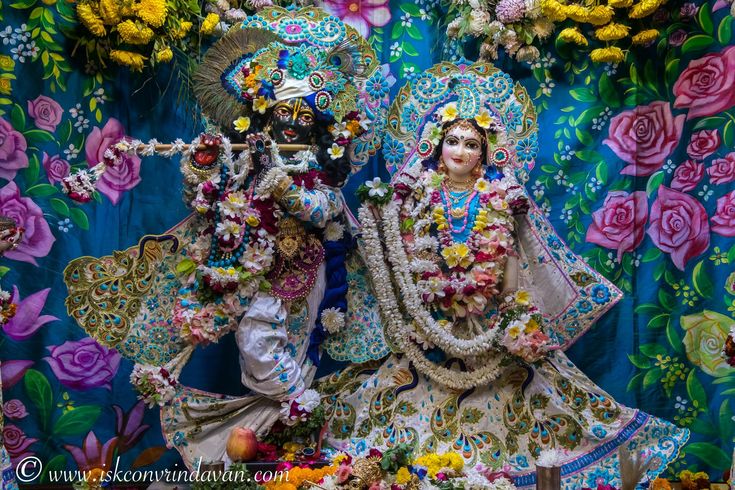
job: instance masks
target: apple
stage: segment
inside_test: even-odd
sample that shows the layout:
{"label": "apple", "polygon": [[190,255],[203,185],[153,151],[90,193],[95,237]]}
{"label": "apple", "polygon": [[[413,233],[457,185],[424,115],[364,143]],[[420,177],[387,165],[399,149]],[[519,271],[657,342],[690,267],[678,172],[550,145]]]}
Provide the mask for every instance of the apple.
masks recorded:
{"label": "apple", "polygon": [[258,441],[255,433],[252,429],[244,427],[236,427],[231,432],[227,441],[226,450],[228,457],[234,462],[244,462],[253,460],[257,455],[258,445]]}

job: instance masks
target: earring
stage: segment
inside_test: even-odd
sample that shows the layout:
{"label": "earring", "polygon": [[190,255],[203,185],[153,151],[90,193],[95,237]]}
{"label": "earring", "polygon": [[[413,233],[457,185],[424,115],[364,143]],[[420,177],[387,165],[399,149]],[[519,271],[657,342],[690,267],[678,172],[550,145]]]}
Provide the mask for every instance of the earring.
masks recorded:
{"label": "earring", "polygon": [[497,147],[492,151],[492,155],[491,160],[494,165],[500,167],[505,166],[509,162],[510,158],[510,153],[508,149],[501,146],[502,147]]}
{"label": "earring", "polygon": [[481,163],[478,162],[472,170],[471,174],[473,178],[477,180],[481,177],[482,173],[482,167]]}
{"label": "earring", "polygon": [[444,162],[443,157],[440,157],[439,159],[438,172],[444,174],[448,173],[447,172],[447,168],[445,163]]}

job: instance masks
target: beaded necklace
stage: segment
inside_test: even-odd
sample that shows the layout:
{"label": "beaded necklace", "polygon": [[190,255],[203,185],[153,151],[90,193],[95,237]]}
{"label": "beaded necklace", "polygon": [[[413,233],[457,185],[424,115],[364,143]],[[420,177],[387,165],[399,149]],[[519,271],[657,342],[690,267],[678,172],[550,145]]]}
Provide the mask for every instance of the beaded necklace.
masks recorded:
{"label": "beaded necklace", "polygon": [[[449,231],[454,235],[462,235],[467,228],[470,222],[470,217],[475,214],[472,209],[478,195],[478,191],[473,191],[468,195],[463,192],[458,196],[453,196],[447,188],[442,185],[441,193],[442,199],[442,203],[445,209],[445,213],[449,215]],[[454,219],[463,219],[462,224],[460,228],[455,228]],[[452,207],[455,203],[459,207]],[[474,216],[472,218],[474,222]]]}

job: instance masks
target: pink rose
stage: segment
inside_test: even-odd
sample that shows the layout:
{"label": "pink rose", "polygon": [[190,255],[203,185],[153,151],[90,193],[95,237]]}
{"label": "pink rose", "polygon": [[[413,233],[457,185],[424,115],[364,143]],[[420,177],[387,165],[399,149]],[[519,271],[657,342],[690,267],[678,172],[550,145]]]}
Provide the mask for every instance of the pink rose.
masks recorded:
{"label": "pink rose", "polygon": [[21,197],[18,187],[14,182],[10,182],[0,190],[0,214],[14,219],[19,226],[26,229],[22,240],[16,249],[6,252],[4,256],[10,259],[27,262],[37,265],[35,258],[43,257],[48,254],[55,240],[41,210],[31,198]]}
{"label": "pink rose", "polygon": [[721,143],[721,139],[717,129],[711,130],[702,130],[692,134],[690,141],[687,147],[687,154],[692,158],[696,160],[703,160],[715,152]]}
{"label": "pink rose", "polygon": [[7,424],[4,428],[2,433],[5,447],[11,457],[17,460],[21,460],[31,454],[26,451],[32,444],[38,441],[38,439],[32,438],[28,438],[24,432],[20,428],[13,424]]}
{"label": "pink rose", "polygon": [[12,181],[19,169],[28,167],[28,158],[25,152],[27,148],[27,144],[23,135],[19,132],[14,130],[12,126],[4,119],[0,117],[0,177]]}
{"label": "pink rose", "polygon": [[670,46],[677,47],[682,45],[688,37],[688,33],[683,29],[677,29],[669,35],[668,42]]}
{"label": "pink rose", "polygon": [[644,229],[648,213],[647,195],[644,191],[636,191],[630,194],[623,191],[612,191],[606,196],[603,207],[594,212],[592,216],[593,221],[587,232],[586,241],[597,244],[606,248],[617,250],[618,262],[624,253],[633,250],[640,244],[644,237]]}
{"label": "pink rose", "polygon": [[685,119],[685,115],[673,116],[668,102],[657,101],[645,106],[638,106],[633,110],[622,112],[611,119],[608,138],[602,141],[613,150],[618,157],[630,164],[621,170],[622,175],[648,176],[652,174],[662,166],[665,160],[678,145]]}
{"label": "pink rose", "polygon": [[735,152],[727,154],[724,158],[714,159],[711,166],[707,168],[707,174],[709,175],[711,183],[716,184],[723,184],[735,180]]}
{"label": "pink rose", "polygon": [[50,157],[44,152],[43,154],[42,163],[47,175],[48,183],[54,184],[59,183],[65,177],[69,175],[70,171],[70,164],[58,155]]}
{"label": "pink rose", "polygon": [[671,258],[674,264],[678,269],[683,270],[690,259],[702,253],[708,248],[710,241],[710,232],[706,211],[702,204],[690,195],[660,185],[658,195],[651,208],[650,215],[650,225],[647,232],[657,247],[663,251],[671,254]]}
{"label": "pink rose", "polygon": [[717,209],[715,215],[711,217],[712,231],[723,236],[730,237],[735,237],[735,191],[731,191],[731,192],[721,197],[717,201]]}
{"label": "pink rose", "polygon": [[685,192],[693,190],[701,180],[704,174],[704,164],[692,160],[688,160],[677,167],[674,173],[673,179],[671,183],[671,188],[680,191]]}
{"label": "pink rose", "polygon": [[[98,190],[109,198],[113,204],[117,204],[123,192],[132,189],[140,182],[140,158],[136,155],[122,154],[120,163],[112,168],[108,168],[102,175],[97,184]],[[110,118],[102,129],[95,127],[88,137],[85,147],[86,158],[89,166],[93,166],[103,161],[103,156],[106,149],[125,138],[124,128],[120,122],[114,118]]]}
{"label": "pink rose", "polygon": [[28,415],[26,408],[22,401],[17,399],[13,399],[4,403],[3,408],[2,406],[4,415],[10,419],[22,419]]}
{"label": "pink rose", "polygon": [[39,95],[36,99],[27,103],[28,111],[29,116],[33,119],[36,126],[40,129],[46,130],[50,132],[54,132],[57,126],[61,121],[63,113],[62,107],[55,100],[43,95]]}
{"label": "pink rose", "polygon": [[688,66],[680,75],[673,88],[673,92],[676,97],[674,107],[690,109],[687,118],[710,116],[726,110],[735,105],[735,46],[731,46],[718,53],[711,53],[690,62]]}

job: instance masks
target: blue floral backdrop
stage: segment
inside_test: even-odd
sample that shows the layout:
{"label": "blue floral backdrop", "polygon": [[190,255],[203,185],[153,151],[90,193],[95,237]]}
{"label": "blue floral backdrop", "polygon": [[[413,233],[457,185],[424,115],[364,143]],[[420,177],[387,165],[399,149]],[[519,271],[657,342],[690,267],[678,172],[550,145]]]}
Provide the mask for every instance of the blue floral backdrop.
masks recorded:
{"label": "blue floral backdrop", "polygon": [[[527,188],[569,244],[625,291],[626,298],[569,351],[573,361],[617,400],[690,428],[694,435],[671,470],[704,469],[716,480],[730,466],[735,424],[731,399],[735,389],[735,371],[720,354],[735,314],[735,185],[735,50],[729,6],[721,0],[671,7],[654,18],[664,34],[653,46],[629,53],[624,63],[595,65],[569,45],[549,43],[538,61],[523,64],[502,57],[498,64],[530,90],[540,113],[540,157]],[[64,35],[77,27],[72,5],[64,0],[22,0],[0,6],[0,215],[15,217],[27,230],[22,245],[1,260],[3,288],[10,291],[19,311],[0,336],[6,447],[15,461],[34,454],[50,468],[75,468],[96,457],[94,449],[110,447],[114,437],[124,468],[166,468],[177,464],[177,453],[162,446],[157,409],[145,410],[129,385],[130,363],[91,342],[66,313],[63,269],[71,259],[84,255],[100,256],[134,245],[143,234],[162,233],[187,215],[180,194],[178,162],[157,158],[131,158],[101,186],[101,198],[80,207],[60,192],[59,178],[95,160],[106,145],[125,135],[163,141],[193,138],[199,129],[175,71],[135,74],[112,66],[102,69],[73,55],[75,42]],[[417,73],[442,59],[476,55],[476,46],[447,43],[439,26],[444,11],[433,0],[392,2],[366,2],[358,13],[342,8],[342,17],[367,32],[391,74],[391,93]],[[186,384],[233,395],[241,391],[234,341],[200,350],[184,372]],[[349,182],[347,196],[362,180],[385,174],[383,159],[375,159]]]}

